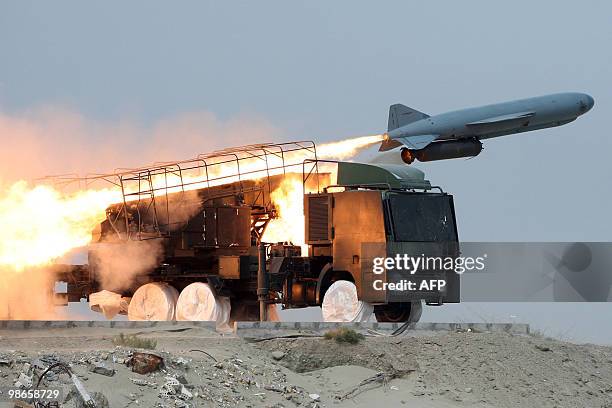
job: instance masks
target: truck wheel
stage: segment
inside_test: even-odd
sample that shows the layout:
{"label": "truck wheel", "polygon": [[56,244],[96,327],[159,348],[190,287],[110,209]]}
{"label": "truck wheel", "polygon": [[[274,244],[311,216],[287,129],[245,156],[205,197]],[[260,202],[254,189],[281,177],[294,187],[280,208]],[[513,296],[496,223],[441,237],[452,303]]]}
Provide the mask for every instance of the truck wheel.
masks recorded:
{"label": "truck wheel", "polygon": [[372,314],[373,308],[371,304],[358,300],[357,291],[355,284],[346,280],[338,280],[331,285],[325,293],[321,307],[324,322],[364,322],[368,320]]}
{"label": "truck wheel", "polygon": [[128,319],[132,321],[167,321],[174,320],[175,316],[175,306],[179,296],[177,290],[173,287],[165,283],[159,282],[155,282],[146,284],[138,288],[131,300],[128,309]]}
{"label": "truck wheel", "polygon": [[229,298],[216,296],[208,284],[201,282],[195,282],[184,288],[180,294],[176,307],[176,319],[180,321],[215,321],[219,325],[225,325],[229,324],[230,308]]}
{"label": "truck wheel", "polygon": [[391,322],[398,323],[409,322],[414,323],[419,321],[422,313],[422,301],[414,301],[416,302],[396,303],[391,303],[386,305],[374,306],[374,312],[378,322]]}

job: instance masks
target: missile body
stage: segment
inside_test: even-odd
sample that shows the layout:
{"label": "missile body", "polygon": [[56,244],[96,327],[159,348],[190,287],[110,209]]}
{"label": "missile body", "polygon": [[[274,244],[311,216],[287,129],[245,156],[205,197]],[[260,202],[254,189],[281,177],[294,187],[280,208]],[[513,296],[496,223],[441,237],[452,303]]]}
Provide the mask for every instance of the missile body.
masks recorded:
{"label": "missile body", "polygon": [[448,112],[433,116],[428,115],[400,104],[391,105],[389,113],[388,130],[379,150],[384,151],[403,146],[401,154],[402,160],[410,165],[416,158],[420,161],[429,161],[463,157],[470,157],[478,155],[482,149],[481,140],[501,136],[558,126],[571,122],[591,109],[595,103],[592,97],[582,93],[561,93]]}

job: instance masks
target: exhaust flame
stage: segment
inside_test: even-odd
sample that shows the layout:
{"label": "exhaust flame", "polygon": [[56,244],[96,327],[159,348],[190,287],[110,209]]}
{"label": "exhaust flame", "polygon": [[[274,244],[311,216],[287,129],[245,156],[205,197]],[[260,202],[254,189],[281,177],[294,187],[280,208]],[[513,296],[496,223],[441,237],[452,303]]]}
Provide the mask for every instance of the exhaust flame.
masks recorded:
{"label": "exhaust flame", "polygon": [[302,176],[297,174],[288,174],[281,183],[280,186],[271,193],[271,198],[276,207],[278,218],[271,220],[265,231],[263,238],[263,242],[290,242],[296,245],[302,246],[302,254],[304,255],[308,248],[304,244],[304,234],[303,193]]}
{"label": "exhaust flame", "polygon": [[[305,242],[305,221],[303,203],[304,198],[301,174],[286,176],[278,188],[272,192],[271,198],[278,212],[278,217],[270,222],[263,236],[263,241],[272,243],[283,242],[289,242],[302,247],[302,255],[306,257],[308,248]],[[317,145],[317,158],[322,159],[329,159],[342,160],[353,157],[362,150],[383,140],[383,135],[372,135]],[[313,186],[306,186],[306,193],[317,191]],[[330,180],[336,180],[335,175],[331,174]],[[333,172],[334,168],[329,170]]]}
{"label": "exhaust flame", "polygon": [[90,241],[92,228],[104,219],[106,206],[120,199],[118,192],[109,190],[82,191],[70,196],[64,196],[52,188],[45,186],[29,187],[26,182],[20,181],[9,188],[0,199],[0,224],[2,228],[2,237],[0,237],[0,267],[10,267],[18,272],[27,267],[48,264],[71,250],[85,245]]}
{"label": "exhaust flame", "polygon": [[317,146],[317,153],[319,158],[324,159],[329,159],[342,160],[353,157],[361,150],[366,148],[383,140],[383,135],[374,135],[370,136],[366,136],[343,140],[341,141],[328,143]]}

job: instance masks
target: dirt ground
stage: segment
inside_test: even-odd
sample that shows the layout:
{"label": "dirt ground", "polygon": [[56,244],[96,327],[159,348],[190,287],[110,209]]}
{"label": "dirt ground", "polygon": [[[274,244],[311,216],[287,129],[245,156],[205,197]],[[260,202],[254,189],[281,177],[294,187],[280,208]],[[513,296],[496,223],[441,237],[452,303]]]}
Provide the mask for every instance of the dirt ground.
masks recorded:
{"label": "dirt ground", "polygon": [[[612,347],[577,345],[534,336],[467,332],[411,332],[401,337],[371,336],[353,345],[320,338],[287,338],[250,342],[234,336],[223,336],[205,328],[192,327],[181,331],[96,328],[8,331],[0,331],[0,387],[12,387],[24,372],[36,382],[45,367],[57,361],[67,363],[90,393],[102,392],[112,407],[327,407],[384,406],[453,407],[612,407]],[[126,364],[135,349],[113,345],[113,340],[120,332],[158,341],[154,352],[164,358],[165,367],[149,374],[136,374]],[[49,372],[42,381],[41,387],[63,387],[68,395],[72,382],[65,373]],[[75,395],[62,406],[70,407],[79,406]],[[0,402],[0,407],[14,407],[6,402]]]}

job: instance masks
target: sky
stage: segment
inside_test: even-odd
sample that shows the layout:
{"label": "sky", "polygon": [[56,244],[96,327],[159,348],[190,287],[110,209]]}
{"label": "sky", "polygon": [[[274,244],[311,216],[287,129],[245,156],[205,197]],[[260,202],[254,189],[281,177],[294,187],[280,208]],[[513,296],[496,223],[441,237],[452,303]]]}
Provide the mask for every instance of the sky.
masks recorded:
{"label": "sky", "polygon": [[[576,91],[593,95],[596,105],[590,113],[565,126],[485,141],[483,153],[475,159],[417,163],[429,180],[454,195],[460,238],[465,241],[610,241],[610,203],[612,199],[609,117],[612,100],[612,4],[604,1],[569,2],[537,1],[492,2],[488,1],[373,2],[339,1],[288,2],[186,1],[178,3],[150,1],[84,3],[77,1],[36,2],[28,1],[3,1],[0,5],[0,114],[12,118],[36,118],[39,111],[62,110],[97,124],[136,123],[142,129],[154,128],[168,119],[202,111],[223,125],[240,118],[245,141],[250,141],[249,123],[254,123],[261,138],[261,124],[270,129],[270,140],[314,140],[318,142],[385,132],[389,105],[399,102],[429,114],[555,92]],[[476,319],[485,310],[489,318],[520,319],[560,333],[573,324],[568,336],[579,340],[612,343],[612,308],[610,304],[532,305],[468,304],[425,311],[424,319]],[[201,133],[202,152],[224,143],[213,134]],[[0,134],[3,150],[11,151],[10,135]],[[148,144],[146,130],[138,133],[139,143]],[[181,145],[180,133],[171,143]],[[190,139],[189,149],[200,147]]]}

